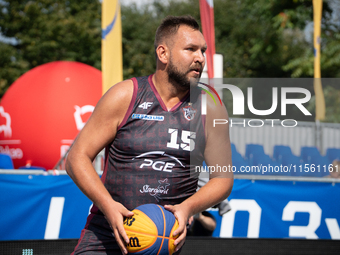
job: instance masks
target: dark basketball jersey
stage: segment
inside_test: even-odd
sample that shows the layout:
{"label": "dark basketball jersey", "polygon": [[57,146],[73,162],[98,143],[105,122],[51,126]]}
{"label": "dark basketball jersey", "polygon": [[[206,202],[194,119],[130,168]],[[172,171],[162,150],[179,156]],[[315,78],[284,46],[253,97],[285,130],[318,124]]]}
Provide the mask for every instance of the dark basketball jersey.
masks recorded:
{"label": "dark basketball jersey", "polygon": [[[127,209],[131,210],[140,205],[150,203],[154,203],[163,205],[180,203],[196,192],[198,177],[195,167],[202,165],[205,146],[204,118],[201,114],[201,89],[194,88],[178,103],[172,109],[168,110],[158,93],[152,81],[152,75],[145,77],[133,78],[134,88],[133,96],[125,117],[119,127],[115,139],[106,149],[105,156],[105,167],[102,177],[102,181],[114,200],[123,204]],[[110,229],[98,208],[94,204],[85,229],[90,230],[99,224],[109,231]],[[84,230],[82,235],[88,231]]]}
{"label": "dark basketball jersey", "polygon": [[152,81],[152,75],[145,77],[133,78],[134,86],[134,94],[129,108],[123,121],[119,127],[115,139],[106,149],[106,163],[102,179],[105,186],[112,196],[114,200],[121,203],[130,210],[142,204],[150,203],[167,204],[178,204],[195,192],[197,187],[197,174],[193,164],[194,159],[202,162],[205,144],[204,128],[202,123],[200,98],[201,94],[199,89],[192,89],[191,94],[186,96],[176,105],[172,109],[168,110],[159,95]]}

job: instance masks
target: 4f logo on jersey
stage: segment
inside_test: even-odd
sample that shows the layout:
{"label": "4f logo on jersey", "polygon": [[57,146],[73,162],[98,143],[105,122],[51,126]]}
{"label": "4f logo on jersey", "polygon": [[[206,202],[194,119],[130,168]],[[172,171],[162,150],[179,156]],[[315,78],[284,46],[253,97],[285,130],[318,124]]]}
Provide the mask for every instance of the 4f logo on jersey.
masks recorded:
{"label": "4f logo on jersey", "polygon": [[144,109],[148,109],[153,103],[154,102],[144,102],[137,107]]}
{"label": "4f logo on jersey", "polygon": [[188,119],[186,120],[190,121],[194,118],[197,111],[198,110],[196,110],[190,105],[183,107],[182,109],[185,119]]}

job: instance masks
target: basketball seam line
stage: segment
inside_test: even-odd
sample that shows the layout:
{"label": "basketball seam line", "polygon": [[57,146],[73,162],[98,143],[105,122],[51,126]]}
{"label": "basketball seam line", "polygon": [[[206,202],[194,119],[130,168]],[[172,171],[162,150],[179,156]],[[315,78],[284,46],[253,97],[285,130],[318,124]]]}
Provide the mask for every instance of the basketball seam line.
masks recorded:
{"label": "basketball seam line", "polygon": [[[129,252],[132,253],[140,252],[149,248],[153,246],[151,245],[154,245],[154,243],[153,243],[148,246],[138,251],[134,252]],[[128,230],[128,231],[137,233],[141,234],[150,235],[148,236],[153,236],[153,235],[141,232]],[[143,211],[136,209],[133,211],[137,211],[147,217],[148,217]],[[151,222],[154,226],[156,230],[157,228],[156,224],[152,221]],[[156,240],[158,236],[159,235],[157,235]]]}
{"label": "basketball seam line", "polygon": [[161,211],[162,212],[163,220],[163,227],[164,225],[163,230],[163,238],[159,249],[157,255],[159,255],[160,252],[162,248],[164,241],[166,228],[166,224],[165,217],[164,213],[162,209],[159,205],[157,205]]}
{"label": "basketball seam line", "polygon": [[146,232],[141,232],[133,230],[126,230],[126,232],[137,233],[137,234],[141,234],[154,237],[158,238],[162,238],[170,240],[170,239],[175,240],[175,238],[168,237],[159,235],[155,235],[144,233]]}

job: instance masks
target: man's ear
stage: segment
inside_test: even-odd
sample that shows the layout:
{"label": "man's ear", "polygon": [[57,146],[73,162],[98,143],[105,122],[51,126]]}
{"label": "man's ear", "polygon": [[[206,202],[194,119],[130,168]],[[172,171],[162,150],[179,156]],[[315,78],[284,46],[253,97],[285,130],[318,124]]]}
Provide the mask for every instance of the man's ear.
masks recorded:
{"label": "man's ear", "polygon": [[166,46],[162,44],[160,45],[156,48],[156,53],[159,60],[161,62],[164,64],[167,64],[169,59],[169,48]]}

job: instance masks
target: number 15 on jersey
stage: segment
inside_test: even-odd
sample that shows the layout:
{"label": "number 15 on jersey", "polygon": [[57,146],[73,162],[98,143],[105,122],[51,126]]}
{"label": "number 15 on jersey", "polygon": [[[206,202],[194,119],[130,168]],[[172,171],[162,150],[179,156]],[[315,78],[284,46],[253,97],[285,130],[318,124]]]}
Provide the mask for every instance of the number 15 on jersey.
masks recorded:
{"label": "number 15 on jersey", "polygon": [[178,129],[174,129],[170,128],[169,127],[168,132],[170,135],[170,142],[166,143],[168,148],[179,149],[180,147],[184,150],[189,151],[193,151],[195,147],[195,143],[194,139],[196,138],[196,133],[194,132],[183,130],[181,130],[180,143],[178,143]]}

